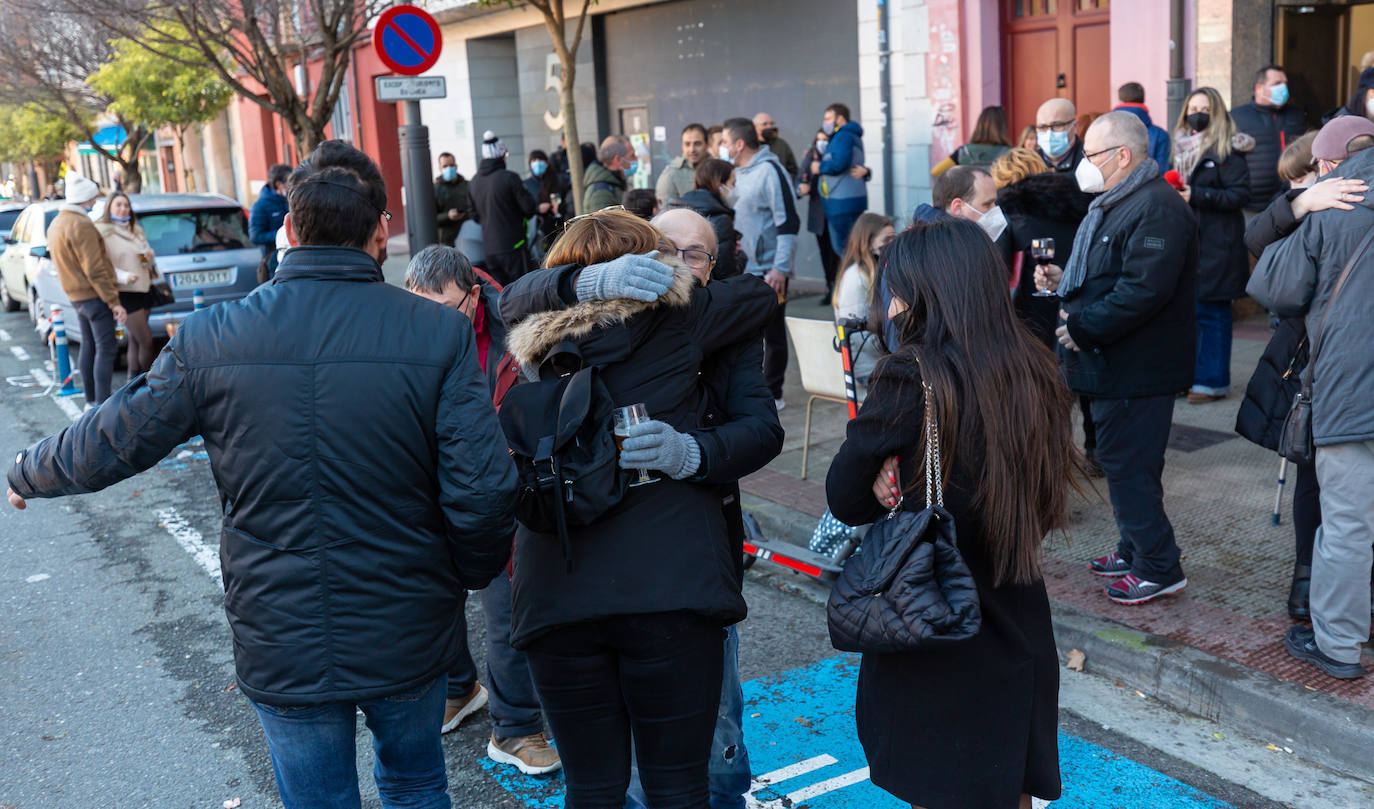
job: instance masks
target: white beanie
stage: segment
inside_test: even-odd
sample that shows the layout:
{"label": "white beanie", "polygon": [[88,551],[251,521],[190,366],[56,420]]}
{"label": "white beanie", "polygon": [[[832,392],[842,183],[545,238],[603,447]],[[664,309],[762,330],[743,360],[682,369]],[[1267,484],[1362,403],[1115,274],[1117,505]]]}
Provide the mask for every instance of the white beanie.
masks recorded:
{"label": "white beanie", "polygon": [[100,190],[96,183],[89,179],[74,172],[68,171],[65,177],[65,196],[68,203],[81,204],[92,200],[100,195]]}
{"label": "white beanie", "polygon": [[491,159],[502,158],[507,155],[507,150],[504,144],[492,130],[486,130],[483,135],[483,142],[482,151],[484,159]]}

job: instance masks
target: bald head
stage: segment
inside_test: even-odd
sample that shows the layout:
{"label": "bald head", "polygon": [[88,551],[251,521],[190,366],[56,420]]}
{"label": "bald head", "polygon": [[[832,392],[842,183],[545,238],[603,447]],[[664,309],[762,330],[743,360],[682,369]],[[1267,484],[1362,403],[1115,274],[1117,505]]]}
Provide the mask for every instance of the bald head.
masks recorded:
{"label": "bald head", "polygon": [[1036,119],[1037,126],[1061,122],[1073,122],[1077,115],[1075,106],[1070,100],[1063,98],[1053,98],[1044,102],[1038,109]]}
{"label": "bald head", "polygon": [[765,131],[771,130],[771,134],[776,134],[777,127],[771,115],[765,112],[759,112],[753,118],[753,123],[760,142],[765,142],[770,139],[765,135]]}
{"label": "bald head", "polygon": [[1084,138],[1084,160],[1090,160],[1102,171],[1105,189],[1110,189],[1128,177],[1133,170],[1148,158],[1148,133],[1144,125],[1138,117],[1126,111],[1107,113],[1096,119],[1086,132]]}
{"label": "bald head", "polygon": [[[694,211],[684,208],[676,208],[662,212],[650,222],[679,250],[697,250],[715,255],[717,248],[717,242],[714,231],[707,219]],[[702,284],[706,284],[709,280],[712,266],[690,268]]]}

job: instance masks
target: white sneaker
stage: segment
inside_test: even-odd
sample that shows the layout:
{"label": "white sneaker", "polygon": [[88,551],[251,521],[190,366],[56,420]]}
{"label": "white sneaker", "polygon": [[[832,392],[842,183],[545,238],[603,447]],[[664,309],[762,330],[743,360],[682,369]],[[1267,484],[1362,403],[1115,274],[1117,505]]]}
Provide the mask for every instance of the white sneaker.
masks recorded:
{"label": "white sneaker", "polygon": [[780,411],[786,408],[786,404],[785,400],[779,398],[774,401],[776,410]]}
{"label": "white sneaker", "polygon": [[462,721],[488,704],[488,691],[478,682],[471,693],[465,699],[451,700],[446,700],[444,720],[441,729],[441,733],[448,733],[458,728]]}

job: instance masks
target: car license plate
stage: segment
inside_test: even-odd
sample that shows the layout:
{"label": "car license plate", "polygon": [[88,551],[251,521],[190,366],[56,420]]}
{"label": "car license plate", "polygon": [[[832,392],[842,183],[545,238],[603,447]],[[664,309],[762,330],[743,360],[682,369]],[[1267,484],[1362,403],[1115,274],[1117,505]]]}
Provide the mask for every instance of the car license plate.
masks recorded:
{"label": "car license plate", "polygon": [[215,287],[231,284],[234,279],[234,270],[230,269],[172,273],[167,274],[172,287],[176,289]]}

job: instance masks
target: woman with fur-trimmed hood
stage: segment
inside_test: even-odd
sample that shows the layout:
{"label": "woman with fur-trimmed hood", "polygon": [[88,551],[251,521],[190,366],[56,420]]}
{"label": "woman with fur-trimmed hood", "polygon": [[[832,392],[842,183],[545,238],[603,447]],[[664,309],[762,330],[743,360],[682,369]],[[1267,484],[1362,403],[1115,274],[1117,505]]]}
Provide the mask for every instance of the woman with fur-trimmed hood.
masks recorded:
{"label": "woman with fur-trimmed hood", "polygon": [[[708,765],[722,681],[724,628],[746,616],[739,574],[740,547],[729,538],[719,487],[701,479],[713,443],[696,439],[704,394],[698,378],[703,356],[751,335],[759,337],[777,302],[772,290],[758,278],[739,276],[702,288],[670,243],[654,226],[624,211],[606,210],[572,220],[545,260],[550,269],[529,274],[504,290],[500,312],[510,326],[507,348],[523,369],[538,368],[550,350],[566,340],[575,343],[584,363],[594,365],[615,406],[644,403],[653,422],[632,428],[621,449],[621,465],[655,470],[656,482],[629,488],[623,500],[588,527],[569,527],[568,556],[559,538],[518,525],[514,550],[511,643],[525,652],[565,767],[569,805],[621,805],[629,777],[629,747],[633,733],[642,783],[651,805],[707,805]],[[644,278],[667,265],[662,278]]]}

